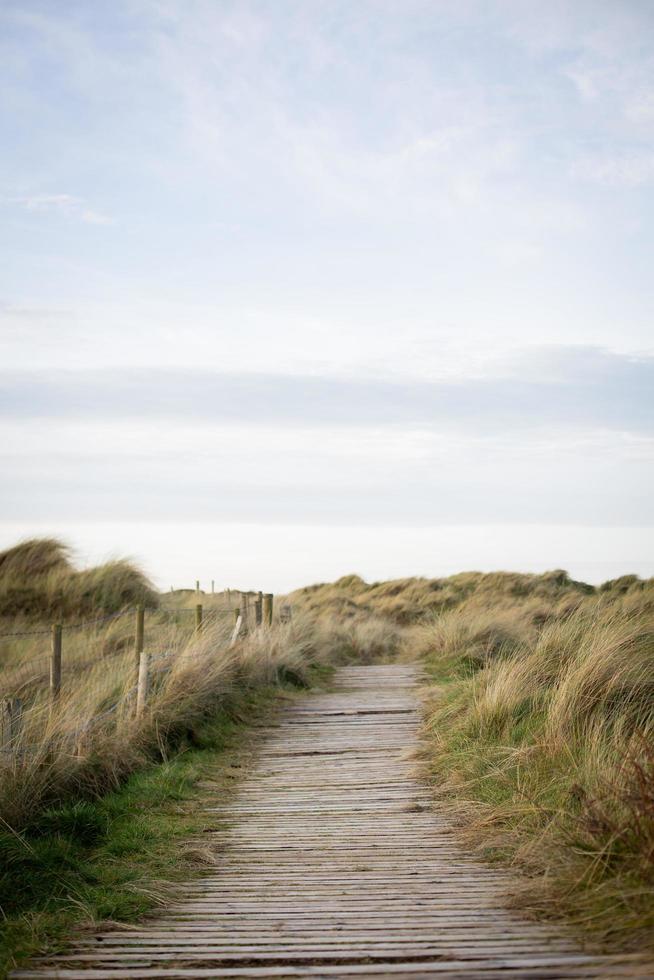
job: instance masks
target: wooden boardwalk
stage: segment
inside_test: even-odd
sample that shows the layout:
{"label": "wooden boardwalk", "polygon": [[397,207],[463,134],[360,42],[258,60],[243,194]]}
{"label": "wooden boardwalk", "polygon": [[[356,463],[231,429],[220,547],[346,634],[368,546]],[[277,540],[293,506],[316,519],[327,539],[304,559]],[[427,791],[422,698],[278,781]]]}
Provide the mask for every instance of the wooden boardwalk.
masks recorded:
{"label": "wooden boardwalk", "polygon": [[214,812],[228,819],[230,829],[215,832],[220,853],[215,870],[185,887],[185,898],[134,930],[106,932],[78,941],[72,952],[15,972],[14,977],[117,978],[229,977],[458,978],[546,978],[654,976],[634,960],[584,955],[560,928],[526,921],[502,906],[509,875],[471,860],[454,838],[448,819],[430,806],[430,794],[413,773],[411,757],[418,738],[417,667],[393,666],[341,668],[329,692],[309,693],[293,703],[264,733],[256,758],[233,804]]}

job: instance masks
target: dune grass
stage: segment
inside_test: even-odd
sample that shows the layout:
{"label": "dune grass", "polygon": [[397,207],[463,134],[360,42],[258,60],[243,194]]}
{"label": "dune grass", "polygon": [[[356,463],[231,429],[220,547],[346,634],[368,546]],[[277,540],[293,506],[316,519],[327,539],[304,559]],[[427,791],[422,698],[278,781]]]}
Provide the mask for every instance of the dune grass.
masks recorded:
{"label": "dune grass", "polygon": [[189,729],[172,754],[158,761],[153,759],[112,792],[88,794],[88,786],[36,811],[23,822],[19,834],[5,826],[0,830],[0,977],[37,953],[55,952],[63,947],[74,930],[103,923],[132,923],[174,896],[176,884],[210,865],[213,859],[206,834],[221,825],[201,804],[206,798],[228,798],[248,761],[250,738],[248,720],[262,720],[274,708],[280,696],[292,696],[292,688],[288,684],[245,691],[231,699],[220,711]]}
{"label": "dune grass", "polygon": [[140,569],[132,562],[124,559],[114,560],[90,569],[76,569],[70,561],[70,549],[57,539],[31,539],[0,553],[0,618],[12,618],[14,628],[19,629],[34,621],[78,618],[115,612],[138,602],[154,609],[159,603],[159,598],[152,585]]}
{"label": "dune grass", "polygon": [[[70,567],[65,549],[57,542],[30,542],[0,556],[0,594],[18,596],[20,583],[40,600],[4,610],[0,632],[20,632],[27,623],[29,635],[0,639],[0,693],[20,702],[23,714],[19,734],[0,749],[0,961],[5,969],[38,950],[54,950],[74,925],[102,920],[130,921],[156,905],[201,857],[198,845],[179,847],[202,831],[207,819],[193,803],[203,791],[201,782],[211,779],[211,793],[226,793],[237,769],[226,767],[225,746],[242,753],[248,722],[260,717],[276,694],[324,675],[336,647],[318,643],[315,624],[298,615],[290,622],[252,628],[233,642],[234,617],[217,596],[206,602],[201,631],[195,630],[194,597],[155,597],[146,618],[146,650],[150,664],[150,689],[144,709],[137,713],[134,687],[138,668],[134,645],[134,611],[79,629],[65,617],[62,687],[54,701],[48,687],[49,640],[47,616],[67,610],[77,618],[87,607],[78,601],[78,573]],[[106,590],[101,612],[122,612],[124,595],[119,584]],[[103,567],[98,577],[120,570],[120,581],[141,582],[140,573],[119,562]],[[128,595],[129,602],[148,599],[142,588]],[[53,599],[58,589],[67,590],[64,602]]]}
{"label": "dune grass", "polygon": [[[256,628],[232,645],[233,616],[219,595],[205,602],[205,618],[198,633],[191,599],[156,595],[139,570],[120,560],[82,573],[71,566],[67,549],[59,541],[29,541],[0,554],[0,596],[13,596],[19,605],[5,606],[0,622],[0,697],[7,699],[0,715],[0,820],[19,833],[27,820],[47,808],[75,798],[96,798],[151,762],[174,751],[196,726],[223,709],[236,696],[289,679],[300,680],[321,661],[311,626],[300,618],[290,623]],[[146,709],[139,715],[136,709],[135,599],[148,607],[144,646],[149,659],[150,682]],[[55,611],[63,622],[62,683],[56,700],[49,689],[50,653],[50,617]],[[77,617],[88,615],[87,602],[94,601],[90,624],[80,628]],[[17,734],[9,723],[6,704],[21,721]],[[22,594],[32,597],[22,606],[16,597]],[[81,594],[80,579],[91,585]],[[67,611],[75,616],[74,622],[62,615]]]}
{"label": "dune grass", "polygon": [[[102,866],[122,835],[133,833],[125,818],[160,780],[176,779],[209,729],[232,723],[233,711],[256,712],[258,693],[303,682],[329,665],[422,659],[427,670],[424,762],[436,794],[450,806],[468,846],[525,872],[519,907],[536,915],[565,916],[615,948],[652,948],[654,933],[654,582],[626,576],[594,589],[558,570],[542,575],[464,573],[444,579],[410,579],[370,584],[353,575],[292,593],[293,622],[259,628],[230,646],[233,621],[218,597],[201,597],[210,612],[199,634],[193,628],[194,594],[156,597],[147,618],[146,641],[154,670],[147,710],[136,717],[133,693],[136,670],[132,619],[119,617],[84,631],[65,632],[66,672],[61,697],[53,708],[48,698],[41,655],[48,636],[0,640],[0,679],[27,704],[20,744],[2,756],[0,786],[0,850],[5,854],[0,889],[13,902],[18,880],[35,875],[26,853],[44,862],[43,889],[9,914],[8,956],[52,940],[76,918],[75,903],[90,918],[138,914],[158,891],[119,883],[105,902]],[[55,541],[40,550],[34,542],[0,555],[0,596],[4,583],[39,582],[41,610],[85,609],[70,598],[57,606],[51,581],[76,581],[66,554]],[[165,846],[154,854],[142,840],[143,880],[167,879],[177,866]],[[13,607],[3,622],[41,624],[34,607]],[[63,877],[50,876],[47,854],[55,855]],[[104,609],[113,609],[119,591],[108,588]],[[160,814],[162,833],[168,837],[166,812]],[[176,806],[172,789],[161,806]]]}
{"label": "dune grass", "polygon": [[[310,671],[326,662],[311,625],[299,617],[291,623],[256,629],[230,647],[229,626],[222,618],[205,624],[199,635],[185,625],[168,624],[166,631],[167,646],[151,659],[151,685],[146,709],[137,716],[134,692],[136,669],[133,651],[128,651],[106,663],[101,659],[63,687],[58,701],[52,706],[47,690],[37,691],[24,714],[21,736],[0,761],[0,819],[19,831],[28,817],[41,809],[77,796],[97,796],[119,785],[130,774],[176,750],[195,726],[221,711],[235,696],[289,680],[301,683]],[[102,632],[96,638],[100,646],[105,642]]]}
{"label": "dune grass", "polygon": [[[56,540],[28,541],[0,554],[0,635],[0,664],[0,696],[19,706],[21,725],[7,742],[6,713],[0,721],[0,973],[38,951],[54,951],[75,926],[106,920],[129,923],[169,896],[174,885],[210,856],[198,839],[209,820],[196,803],[203,793],[225,796],[240,770],[250,720],[260,719],[276,696],[328,673],[330,657],[341,656],[337,641],[319,643],[315,623],[297,615],[291,622],[260,626],[234,639],[234,616],[227,596],[200,596],[205,613],[201,629],[196,629],[194,607],[199,598],[192,592],[158,596],[140,570],[122,559],[85,571],[71,565],[68,549]],[[146,606],[145,648],[150,667],[150,688],[144,709],[136,711],[135,604]],[[53,618],[63,623],[63,674],[58,698],[49,690],[50,628]]]}
{"label": "dune grass", "polygon": [[436,795],[450,806],[465,843],[487,857],[520,868],[524,873],[516,901],[522,910],[541,916],[564,916],[613,948],[654,949],[654,582],[627,576],[596,588],[572,580],[560,570],[543,575],[465,573],[446,579],[409,579],[369,585],[356,576],[297,591],[292,600],[319,620],[338,622],[340,631],[362,631],[370,621],[383,635],[384,623],[404,659],[424,661],[428,680],[425,690],[424,763]]}
{"label": "dune grass", "polygon": [[532,876],[517,898],[521,907],[549,915],[564,914],[605,940],[629,947],[654,946],[654,624],[650,613],[636,614],[596,602],[534,631],[525,628],[507,632],[506,616],[498,619],[495,631],[488,616],[461,626],[465,616],[453,614],[408,640],[410,650],[420,649],[432,673],[427,730],[427,760],[437,794],[456,803],[469,842],[476,841],[486,853],[517,865]]}

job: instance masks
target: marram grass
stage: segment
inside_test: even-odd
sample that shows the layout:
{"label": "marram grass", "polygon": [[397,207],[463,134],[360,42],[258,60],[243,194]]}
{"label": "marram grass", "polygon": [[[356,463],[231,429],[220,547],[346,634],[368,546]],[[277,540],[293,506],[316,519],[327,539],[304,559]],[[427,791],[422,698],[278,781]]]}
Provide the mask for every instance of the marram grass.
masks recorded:
{"label": "marram grass", "polygon": [[446,579],[408,579],[368,585],[356,576],[298,591],[293,600],[323,622],[338,622],[341,632],[359,632],[372,617],[377,631],[393,633],[403,659],[424,661],[428,682],[425,689],[424,763],[436,796],[450,806],[466,847],[523,871],[522,884],[515,898],[521,910],[542,916],[564,916],[612,948],[654,949],[654,582],[627,576],[594,589],[558,571],[544,575],[466,573]]}

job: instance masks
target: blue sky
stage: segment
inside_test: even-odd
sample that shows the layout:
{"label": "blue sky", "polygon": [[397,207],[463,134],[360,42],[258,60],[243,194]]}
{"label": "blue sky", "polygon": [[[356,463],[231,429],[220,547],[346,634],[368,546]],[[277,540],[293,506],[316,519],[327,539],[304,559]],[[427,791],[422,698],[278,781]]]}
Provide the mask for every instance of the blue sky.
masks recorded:
{"label": "blue sky", "polygon": [[[438,535],[483,524],[494,547],[465,551],[467,565],[532,567],[599,560],[609,569],[653,572],[654,343],[653,338],[654,11],[648,2],[491,0],[113,1],[5,0],[0,6],[0,132],[0,442],[3,459],[1,543],[43,529],[64,534],[86,555],[133,550],[162,579],[177,578],[189,522],[203,522],[215,544],[246,533],[259,543],[247,560],[281,564],[266,585],[287,588],[322,572],[310,555],[320,541],[326,573],[359,570],[370,575],[440,572]],[[379,564],[365,527],[397,543],[397,563]],[[177,529],[176,567],[156,543],[155,524]],[[279,558],[281,527],[303,546]],[[223,560],[223,577],[249,570]],[[199,575],[204,558],[187,558]]]}

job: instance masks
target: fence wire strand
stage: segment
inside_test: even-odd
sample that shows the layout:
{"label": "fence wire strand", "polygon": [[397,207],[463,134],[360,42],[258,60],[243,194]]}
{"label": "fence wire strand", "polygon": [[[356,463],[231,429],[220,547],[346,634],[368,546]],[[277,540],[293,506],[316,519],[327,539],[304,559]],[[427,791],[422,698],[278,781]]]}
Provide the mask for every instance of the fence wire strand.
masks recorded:
{"label": "fence wire strand", "polygon": [[[76,623],[62,623],[62,631],[78,630],[112,620],[121,618],[127,615],[134,614],[135,610],[131,608],[114,613],[111,613],[104,616]],[[31,630],[0,633],[0,639],[34,636],[40,636],[51,635],[52,628],[44,630]]]}

